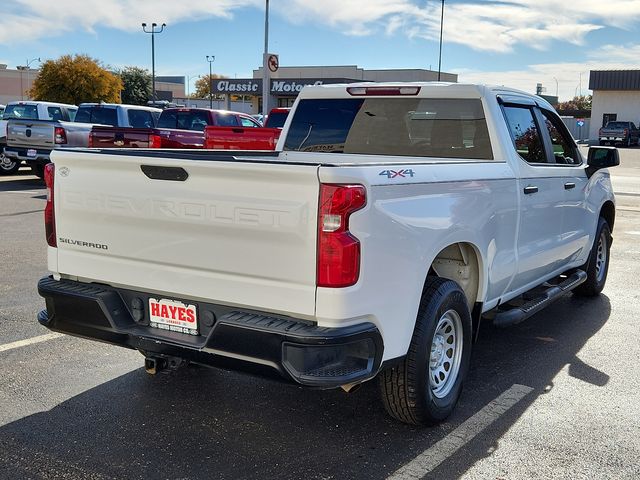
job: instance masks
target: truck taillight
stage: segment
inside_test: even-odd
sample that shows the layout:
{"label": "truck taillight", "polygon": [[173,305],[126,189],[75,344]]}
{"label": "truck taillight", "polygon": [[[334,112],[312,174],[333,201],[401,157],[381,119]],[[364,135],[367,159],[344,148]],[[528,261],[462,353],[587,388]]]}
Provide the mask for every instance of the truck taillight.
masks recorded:
{"label": "truck taillight", "polygon": [[65,132],[64,128],[60,127],[55,127],[54,134],[54,140],[55,144],[66,144],[67,142],[66,132]]}
{"label": "truck taillight", "polygon": [[94,138],[92,133],[90,133],[88,141],[88,148],[93,148],[94,146]]}
{"label": "truck taillight", "polygon": [[45,230],[46,239],[49,246],[53,247],[57,247],[55,223],[54,200],[54,187],[55,167],[53,163],[50,163],[45,166],[44,176],[47,192],[47,198],[44,212]]}
{"label": "truck taillight", "polygon": [[160,136],[158,135],[153,134],[149,136],[149,148],[161,148],[162,140]]}
{"label": "truck taillight", "polygon": [[366,206],[366,191],[363,185],[349,185],[321,184],[318,223],[317,285],[321,287],[329,287],[336,288],[354,285],[358,281],[360,266],[360,241],[349,232],[349,218],[352,213]]}
{"label": "truck taillight", "polygon": [[627,136],[629,132],[629,130],[625,128],[623,132],[624,136]]}
{"label": "truck taillight", "polygon": [[600,128],[599,131],[599,133],[597,134],[602,135],[603,128]]}

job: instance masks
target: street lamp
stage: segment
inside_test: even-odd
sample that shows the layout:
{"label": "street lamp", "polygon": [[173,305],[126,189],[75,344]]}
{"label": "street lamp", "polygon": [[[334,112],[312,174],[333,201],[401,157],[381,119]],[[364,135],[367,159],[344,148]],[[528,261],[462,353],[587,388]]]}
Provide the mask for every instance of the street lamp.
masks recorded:
{"label": "street lamp", "polygon": [[41,62],[40,57],[29,60],[28,58],[25,66],[17,66],[16,69],[20,71],[21,91],[21,100],[24,100],[24,94],[23,75],[23,71],[26,70],[27,72],[27,88],[29,88],[30,80],[30,72],[29,74],[31,64],[36,61]]}
{"label": "street lamp", "polygon": [[552,78],[555,80],[556,84],[556,98],[558,98],[559,94],[559,83],[557,78],[555,77]]}
{"label": "street lamp", "polygon": [[152,98],[155,103],[156,99],[155,76],[155,45],[154,38],[156,33],[161,33],[167,25],[164,22],[159,29],[156,29],[157,25],[156,23],[151,23],[151,29],[147,31],[147,24],[142,22],[143,33],[151,33],[152,43]]}
{"label": "street lamp", "polygon": [[191,76],[187,75],[187,98],[190,98],[190,87],[191,79],[201,78],[201,75],[199,75]]}
{"label": "street lamp", "polygon": [[445,0],[442,0],[441,13],[441,21],[439,49],[438,75],[438,81],[442,80],[441,79],[441,67],[442,51],[443,31],[444,9],[445,4]]}
{"label": "street lamp", "polygon": [[210,94],[209,92],[210,100],[210,107],[212,110],[213,106],[213,91],[212,84],[213,86],[212,71],[212,64],[215,60],[215,56],[211,56],[207,55],[206,59],[209,63],[209,86]]}

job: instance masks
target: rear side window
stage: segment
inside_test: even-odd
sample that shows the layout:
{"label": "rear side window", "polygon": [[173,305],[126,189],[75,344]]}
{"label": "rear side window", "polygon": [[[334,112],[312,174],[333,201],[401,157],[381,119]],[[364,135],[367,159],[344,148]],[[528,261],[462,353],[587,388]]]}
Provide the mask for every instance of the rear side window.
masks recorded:
{"label": "rear side window", "polygon": [[217,126],[226,127],[232,127],[239,126],[239,122],[235,114],[223,114],[217,113],[215,122]]}
{"label": "rear side window", "polygon": [[177,113],[174,111],[170,111],[164,110],[160,115],[157,125],[158,128],[162,128],[175,129],[177,122]]}
{"label": "rear side window", "polygon": [[267,119],[267,127],[272,128],[282,128],[288,116],[289,112],[271,112]]}
{"label": "rear side window", "polygon": [[177,112],[177,127],[175,128],[186,130],[199,131],[203,131],[209,122],[209,117],[207,112],[201,111],[197,111],[183,112]]}
{"label": "rear side window", "polygon": [[150,111],[142,110],[136,110],[130,109],[127,113],[129,123],[131,127],[140,128],[153,128],[154,124],[153,118]]}
{"label": "rear side window", "polygon": [[320,99],[301,100],[295,112],[285,143],[284,150],[320,152],[430,157],[489,160],[493,158],[484,112],[480,99],[445,99],[396,98]]}
{"label": "rear side window", "polygon": [[38,118],[37,105],[8,105],[3,115],[3,119],[18,119],[37,120]]}
{"label": "rear side window", "polygon": [[523,159],[529,163],[547,163],[547,160],[539,129],[536,122],[531,108],[525,107],[505,106],[504,109],[506,120],[513,139],[514,145],[518,153]]}
{"label": "rear side window", "polygon": [[90,123],[114,126],[118,126],[117,112],[116,108],[99,106],[88,106],[82,107],[79,108],[74,121],[77,123]]}
{"label": "rear side window", "polygon": [[47,110],[49,120],[58,121],[64,120],[64,115],[62,109],[59,107],[48,107]]}

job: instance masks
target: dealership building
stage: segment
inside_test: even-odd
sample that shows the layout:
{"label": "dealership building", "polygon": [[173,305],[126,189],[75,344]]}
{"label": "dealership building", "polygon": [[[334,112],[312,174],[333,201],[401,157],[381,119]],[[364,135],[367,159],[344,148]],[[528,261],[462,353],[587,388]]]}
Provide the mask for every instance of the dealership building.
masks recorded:
{"label": "dealership building", "polygon": [[629,121],[634,122],[636,126],[640,125],[640,70],[594,70],[590,72],[589,89],[593,91],[591,118],[589,137],[590,141],[598,141],[598,130],[610,121]]}
{"label": "dealership building", "polygon": [[[378,82],[401,82],[438,81],[438,71],[419,69],[400,69],[368,70],[352,65],[345,66],[296,66],[280,67],[277,71],[270,74],[270,90],[271,96],[268,104],[272,107],[290,107],[303,87],[307,85],[316,85],[373,81]],[[244,95],[251,96],[254,114],[262,111],[262,68],[253,71],[253,78],[235,79],[219,79],[213,82],[213,92],[217,94]],[[457,82],[457,74],[441,72],[440,77],[441,81],[450,82]]]}

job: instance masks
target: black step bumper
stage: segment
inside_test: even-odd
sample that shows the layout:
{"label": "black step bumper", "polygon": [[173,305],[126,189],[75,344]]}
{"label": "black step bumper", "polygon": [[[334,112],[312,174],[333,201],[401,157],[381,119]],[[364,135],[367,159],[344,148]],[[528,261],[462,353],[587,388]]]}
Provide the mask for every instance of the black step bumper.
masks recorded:
{"label": "black step bumper", "polygon": [[47,309],[40,312],[37,321],[51,330],[142,351],[146,356],[179,357],[200,364],[246,371],[314,387],[331,388],[366,380],[374,376],[380,367],[383,350],[382,336],[373,324],[365,323],[339,328],[320,327],[305,321],[196,301],[200,326],[199,335],[189,335],[150,327],[147,312],[149,293],[65,280],[58,281],[46,276],[38,284],[38,292],[46,301]]}

